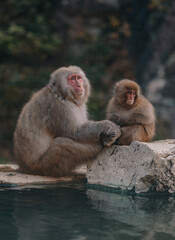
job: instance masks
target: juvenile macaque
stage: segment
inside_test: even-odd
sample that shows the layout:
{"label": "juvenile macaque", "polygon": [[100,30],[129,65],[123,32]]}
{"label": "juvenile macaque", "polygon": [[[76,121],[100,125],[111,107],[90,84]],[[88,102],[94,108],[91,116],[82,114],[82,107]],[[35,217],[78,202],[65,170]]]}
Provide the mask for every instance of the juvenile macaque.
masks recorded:
{"label": "juvenile macaque", "polygon": [[146,142],[150,141],[153,137],[155,133],[155,116],[154,109],[151,103],[140,93],[140,89],[139,85],[135,82],[130,80],[125,79],[116,83],[114,95],[110,101],[107,108],[107,119],[108,119],[121,126],[122,133],[120,137],[117,141],[117,143],[122,145],[126,144],[126,145],[130,144],[134,140]]}
{"label": "juvenile macaque", "polygon": [[87,114],[86,105],[90,91],[90,84],[84,72],[77,66],[61,67],[51,74],[51,79],[47,86],[38,91],[24,107],[19,117],[14,135],[14,151],[15,157],[20,167],[21,171],[44,175],[57,176],[61,176],[69,174],[77,165],[84,163],[96,157],[98,153],[102,150],[104,146],[109,146],[121,135],[120,127],[108,120],[96,122],[87,120]]}

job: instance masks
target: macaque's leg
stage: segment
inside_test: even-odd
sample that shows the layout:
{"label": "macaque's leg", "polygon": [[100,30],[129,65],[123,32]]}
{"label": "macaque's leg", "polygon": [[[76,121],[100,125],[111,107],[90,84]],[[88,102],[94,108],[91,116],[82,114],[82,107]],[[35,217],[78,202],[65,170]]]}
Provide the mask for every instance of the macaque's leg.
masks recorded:
{"label": "macaque's leg", "polygon": [[102,150],[102,146],[99,144],[91,144],[79,143],[72,140],[68,138],[64,138],[60,137],[61,138],[56,138],[52,143],[48,149],[40,158],[37,162],[33,163],[33,167],[29,166],[32,172],[36,174],[48,175],[53,176],[61,176],[68,175],[74,168],[80,164],[85,163],[92,159],[96,157],[98,153]]}
{"label": "macaque's leg", "polygon": [[127,145],[131,144],[131,142],[135,140],[138,141],[145,141],[143,142],[147,141],[147,134],[144,127],[141,125],[135,124],[137,125],[125,126],[121,128],[122,134],[120,138],[118,139],[117,143],[123,145]]}

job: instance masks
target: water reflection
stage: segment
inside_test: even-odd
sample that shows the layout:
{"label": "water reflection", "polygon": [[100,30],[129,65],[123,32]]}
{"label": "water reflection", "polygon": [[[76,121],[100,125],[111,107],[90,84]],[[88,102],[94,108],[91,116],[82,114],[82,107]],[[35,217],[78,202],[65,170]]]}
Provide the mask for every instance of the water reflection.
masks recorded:
{"label": "water reflection", "polygon": [[74,240],[110,240],[117,239],[121,240],[154,239],[168,240],[175,239],[175,215],[174,211],[175,203],[175,199],[171,198],[163,198],[159,199],[151,198],[134,198],[111,193],[107,193],[88,189],[87,191],[84,184],[61,184],[54,186],[49,186],[46,188],[36,188],[0,191],[0,239],[5,240],[48,240],[65,240],[69,239]]}
{"label": "water reflection", "polygon": [[152,197],[148,198],[142,197],[134,197],[104,192],[89,189],[87,192],[87,195],[90,201],[94,208],[104,213],[106,218],[115,220],[121,224],[128,226],[127,230],[119,229],[120,233],[127,233],[131,236],[140,236],[142,240],[159,239],[163,239],[167,240],[171,239],[175,239],[175,199],[170,197],[158,198]]}

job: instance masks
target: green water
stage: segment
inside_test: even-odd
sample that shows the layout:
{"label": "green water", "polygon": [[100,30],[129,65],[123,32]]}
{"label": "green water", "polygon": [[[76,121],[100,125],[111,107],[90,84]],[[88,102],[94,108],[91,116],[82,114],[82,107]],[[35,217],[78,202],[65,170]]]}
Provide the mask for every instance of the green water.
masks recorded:
{"label": "green water", "polygon": [[87,189],[85,183],[71,183],[67,184],[60,184],[52,186],[44,186],[21,189],[1,189],[0,194],[0,240],[65,240],[69,239],[74,240],[129,240],[134,240],[138,239],[147,240],[168,240],[175,239],[175,198],[169,197],[156,198],[150,197],[134,197],[99,191],[95,190]]}

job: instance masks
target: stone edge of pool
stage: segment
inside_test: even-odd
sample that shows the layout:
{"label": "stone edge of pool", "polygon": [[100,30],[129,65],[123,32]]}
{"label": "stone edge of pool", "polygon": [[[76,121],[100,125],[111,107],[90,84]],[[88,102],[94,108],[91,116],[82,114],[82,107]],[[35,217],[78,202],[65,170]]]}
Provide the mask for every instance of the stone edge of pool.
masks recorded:
{"label": "stone edge of pool", "polygon": [[0,164],[0,188],[13,187],[32,185],[51,184],[53,184],[61,182],[69,182],[79,179],[85,178],[87,170],[87,166],[85,165],[78,167],[73,171],[71,176],[61,177],[55,177],[43,176],[28,174],[26,174],[18,172],[18,165],[16,164]]}
{"label": "stone edge of pool", "polygon": [[87,186],[88,188],[117,193],[124,193],[133,195],[160,194],[166,194],[175,195],[175,139],[168,139],[146,143],[135,141],[130,146],[121,146],[115,145],[105,148],[88,166],[84,165],[77,168],[73,171],[71,176],[63,177],[59,178],[42,176],[20,173],[18,170],[18,165],[14,164],[0,164],[0,188],[34,185],[49,184],[55,184],[61,182],[70,182],[81,179],[87,179]]}

